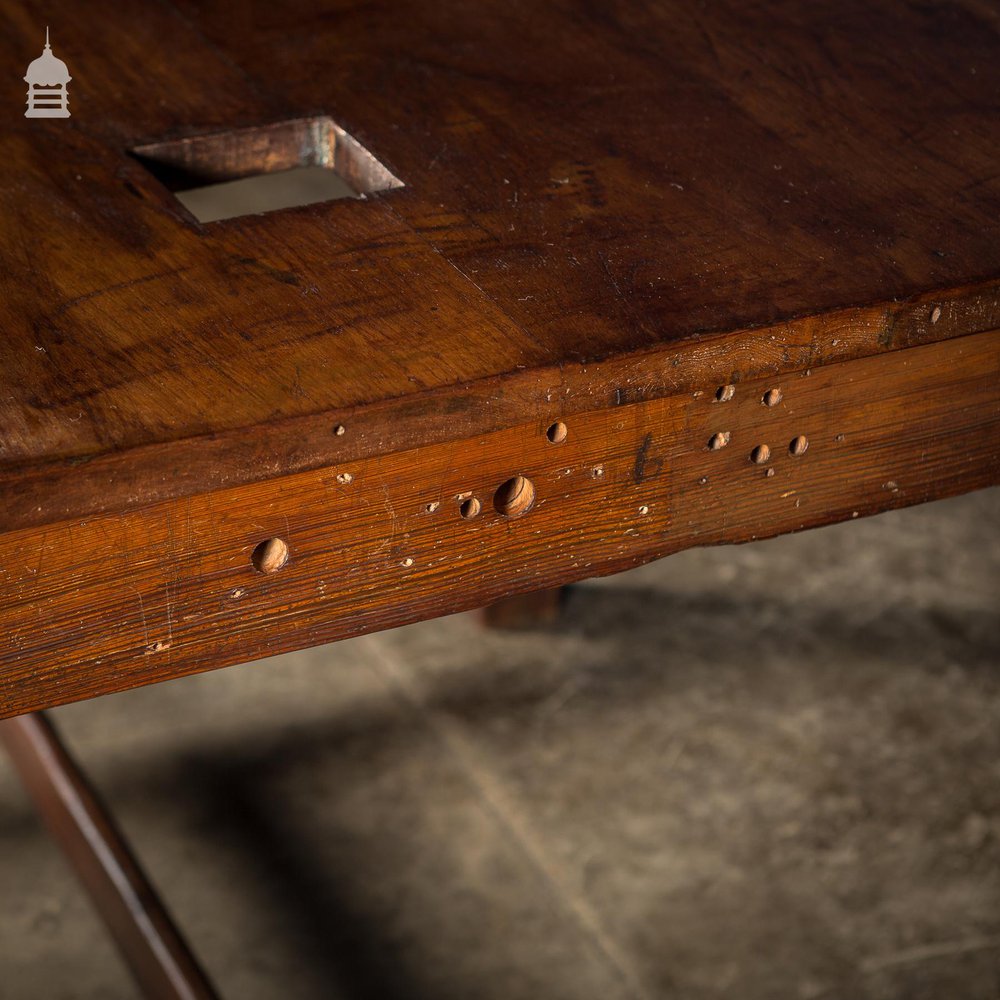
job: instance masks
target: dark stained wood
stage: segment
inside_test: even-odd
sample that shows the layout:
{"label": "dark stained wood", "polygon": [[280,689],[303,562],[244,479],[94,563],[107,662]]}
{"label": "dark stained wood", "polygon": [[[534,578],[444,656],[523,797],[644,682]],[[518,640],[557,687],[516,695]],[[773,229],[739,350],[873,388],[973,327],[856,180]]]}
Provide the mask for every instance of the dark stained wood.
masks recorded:
{"label": "dark stained wood", "polygon": [[[4,119],[0,190],[0,327],[0,526],[21,527],[132,507],[535,420],[555,376],[587,385],[581,364],[631,367],[640,386],[677,362],[688,379],[708,377],[699,353],[705,344],[744,362],[733,370],[750,379],[770,363],[797,369],[800,349],[817,352],[811,363],[869,355],[894,345],[891,317],[932,295],[952,304],[955,319],[920,331],[929,341],[996,327],[979,313],[997,310],[1000,114],[997,10],[975,0],[943,5],[892,0],[810,4],[788,0],[606,5],[552,0],[485,5],[460,2],[145,4],[102,0],[82,6],[62,1],[47,9],[54,49],[71,67],[71,120]],[[382,195],[200,226],[129,150],[183,136],[271,124],[329,114],[406,184]],[[44,26],[31,5],[11,3],[0,47],[5,65],[20,66],[39,53]],[[849,334],[840,339],[815,318],[835,313]],[[337,442],[328,429],[350,419],[360,433]],[[762,327],[776,330],[774,353],[759,355]],[[566,405],[587,410],[593,397],[578,389]],[[782,358],[786,330],[797,357]],[[616,387],[607,381],[590,390],[605,397]]]}
{"label": "dark stained wood", "polygon": [[0,737],[40,815],[81,880],[112,935],[144,995],[152,1000],[212,1000],[216,995],[113,820],[59,738],[50,721],[41,713],[0,721]]}
{"label": "dark stained wood", "polygon": [[469,384],[419,392],[371,405],[273,421],[264,425],[35,466],[14,462],[0,465],[0,524],[10,529],[101,513],[296,472],[462,438],[526,422],[693,391],[713,381],[738,381],[771,373],[790,374],[814,366],[1000,328],[1000,283],[920,296],[911,301],[838,311],[768,327],[700,338],[695,344],[675,344],[592,363],[573,362],[519,371]]}
{"label": "dark stained wood", "polygon": [[[501,600],[626,567],[693,545],[744,541],[996,484],[1000,339],[1000,16],[990,4],[878,0],[601,4],[548,0],[264,4],[57,2],[46,9],[55,53],[69,63],[71,120],[0,120],[0,640],[0,715],[7,715]],[[182,182],[326,161],[342,138],[327,117],[372,155],[403,185],[351,199],[200,225],[170,193]],[[40,52],[44,26],[27,3],[8,4],[0,45],[6,65],[25,65]],[[534,504],[518,518],[497,512],[493,494],[517,475],[532,481]],[[569,430],[560,444],[545,433],[558,420]],[[774,387],[783,397],[773,408],[759,402]]]}
{"label": "dark stained wood", "polygon": [[[697,390],[568,416],[563,443],[549,441],[547,419],[466,439],[370,458],[130,511],[0,535],[0,629],[0,712],[12,714],[492,603],[505,597],[624,569],[690,546],[749,541],[1000,483],[1000,330],[866,358],[734,384],[730,399],[724,381],[710,381]],[[495,507],[495,493],[514,476],[528,477],[534,488],[534,504],[518,517],[504,517]],[[287,544],[288,560],[272,574],[257,571],[254,552],[271,537]],[[750,454],[763,443],[771,450],[768,462],[755,465]],[[478,516],[462,517],[462,504],[478,499]],[[809,439],[804,454],[788,453],[799,436]],[[761,402],[775,388],[782,396],[774,407]],[[708,445],[719,434],[727,441],[718,451]]]}
{"label": "dark stained wood", "polygon": [[[270,3],[56,1],[45,9],[56,54],[69,63],[71,120],[0,120],[0,718],[472,607],[506,627],[555,612],[559,586],[699,545],[742,542],[1000,484],[1000,10],[979,0],[940,4],[904,0],[648,2],[410,0]],[[0,722],[0,732],[44,818],[74,864],[148,996],[206,998],[214,994],[113,823],[46,721],[36,714]],[[201,225],[171,194],[186,185],[309,164],[334,168],[365,197]],[[43,24],[33,6],[6,4],[0,51],[5,66],[25,65],[40,52]]]}

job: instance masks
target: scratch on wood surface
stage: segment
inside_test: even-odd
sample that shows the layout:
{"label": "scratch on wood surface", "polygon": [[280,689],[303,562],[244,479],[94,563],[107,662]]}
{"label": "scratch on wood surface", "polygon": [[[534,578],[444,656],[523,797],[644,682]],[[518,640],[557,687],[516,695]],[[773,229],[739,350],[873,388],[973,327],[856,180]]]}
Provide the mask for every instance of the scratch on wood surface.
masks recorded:
{"label": "scratch on wood surface", "polygon": [[149,646],[149,640],[147,622],[145,614],[144,605],[141,594],[138,589],[134,585],[130,583],[129,586],[135,593],[138,600],[143,631],[147,647]]}
{"label": "scratch on wood surface", "polygon": [[168,647],[172,642],[172,613],[173,607],[171,589],[174,584],[168,580],[165,584],[165,590],[166,606],[165,611],[166,615],[167,643]]}
{"label": "scratch on wood surface", "polygon": [[598,252],[597,256],[601,264],[602,269],[606,275],[615,291],[617,298],[627,304],[626,298],[621,289],[610,268],[606,253]]}
{"label": "scratch on wood surface", "polygon": [[183,273],[192,269],[191,266],[183,266],[117,283],[70,298],[59,305],[53,313],[53,318],[61,316],[76,306],[108,294],[132,288],[144,284]]}
{"label": "scratch on wood surface", "polygon": [[380,488],[383,494],[383,503],[390,519],[388,534],[383,539],[381,543],[372,550],[373,555],[377,554],[392,546],[396,535],[397,516],[392,503],[389,490],[385,482],[380,482]]}

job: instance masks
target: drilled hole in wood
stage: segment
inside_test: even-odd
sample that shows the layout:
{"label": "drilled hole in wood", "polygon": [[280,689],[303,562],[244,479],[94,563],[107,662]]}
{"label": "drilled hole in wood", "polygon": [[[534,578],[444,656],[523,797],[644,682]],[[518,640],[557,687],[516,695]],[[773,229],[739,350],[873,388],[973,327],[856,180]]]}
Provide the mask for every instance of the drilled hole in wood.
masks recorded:
{"label": "drilled hole in wood", "polygon": [[725,402],[729,401],[734,397],[736,390],[735,386],[729,383],[728,385],[720,386],[715,393],[715,399],[720,402]]}
{"label": "drilled hole in wood", "polygon": [[548,428],[546,432],[546,436],[549,442],[556,444],[562,443],[566,440],[568,433],[568,429],[565,423],[561,422],[554,422]]}
{"label": "drilled hole in wood", "polygon": [[772,388],[767,391],[762,398],[762,402],[765,406],[772,407],[777,405],[782,401],[783,395],[782,391],[777,388]]}
{"label": "drilled hole in wood", "polygon": [[275,537],[260,542],[254,549],[251,555],[251,561],[255,570],[262,573],[272,573],[277,571],[285,565],[288,559],[289,553],[287,545],[282,539]]}
{"label": "drilled hole in wood", "polygon": [[494,506],[498,513],[507,517],[518,517],[527,512],[533,505],[535,498],[535,489],[533,484],[528,478],[518,475],[504,482],[497,490],[494,496]]}
{"label": "drilled hole in wood", "polygon": [[726,431],[727,432],[718,432],[711,437],[708,443],[708,448],[711,450],[718,450],[725,447],[730,442],[730,432]]}
{"label": "drilled hole in wood", "polygon": [[758,465],[766,463],[770,458],[770,447],[766,444],[761,444],[752,449],[750,456],[751,461]]}
{"label": "drilled hole in wood", "polygon": [[477,498],[473,497],[464,501],[460,506],[460,513],[463,518],[468,519],[472,519],[479,515],[481,511],[481,503]]}
{"label": "drilled hole in wood", "polygon": [[790,442],[789,449],[790,455],[797,456],[804,454],[809,447],[809,443],[807,437],[803,435],[799,435]]}

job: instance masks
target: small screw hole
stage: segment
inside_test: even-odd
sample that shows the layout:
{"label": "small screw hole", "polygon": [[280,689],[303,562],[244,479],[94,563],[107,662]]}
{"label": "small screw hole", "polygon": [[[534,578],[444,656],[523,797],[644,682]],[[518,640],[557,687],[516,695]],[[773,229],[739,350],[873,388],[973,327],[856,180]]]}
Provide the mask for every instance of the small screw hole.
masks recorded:
{"label": "small screw hole", "polygon": [[783,395],[782,391],[777,388],[772,388],[767,391],[762,398],[762,402],[765,406],[772,407],[777,405],[782,401]]}
{"label": "small screw hole", "polygon": [[549,442],[555,444],[563,443],[567,439],[568,433],[568,429],[565,423],[561,422],[554,422],[548,428],[546,432],[546,436]]}
{"label": "small screw hole", "polygon": [[715,394],[716,401],[725,402],[729,401],[734,397],[736,390],[735,386],[731,384],[727,384],[718,388]]}
{"label": "small screw hole", "polygon": [[758,465],[766,463],[770,458],[770,450],[768,444],[762,444],[757,446],[752,450],[750,455],[751,461]]}
{"label": "small screw hole", "polygon": [[499,514],[511,518],[521,516],[531,508],[535,499],[535,489],[532,483],[528,478],[518,475],[504,482],[497,490],[494,496],[494,506]]}
{"label": "small screw hole", "polygon": [[711,450],[718,450],[725,447],[730,442],[730,432],[727,431],[723,432],[718,432],[711,437],[708,443],[708,448]]}
{"label": "small screw hole", "polygon": [[254,549],[251,555],[251,561],[255,570],[262,573],[274,573],[283,567],[287,562],[289,554],[287,545],[281,538],[273,537],[260,542]]}
{"label": "small screw hole", "polygon": [[472,519],[479,515],[481,511],[481,503],[477,498],[473,497],[464,501],[460,506],[460,513],[463,518],[468,519]]}
{"label": "small screw hole", "polygon": [[794,456],[799,456],[805,453],[809,446],[808,438],[803,435],[799,435],[790,442],[789,449],[790,454]]}

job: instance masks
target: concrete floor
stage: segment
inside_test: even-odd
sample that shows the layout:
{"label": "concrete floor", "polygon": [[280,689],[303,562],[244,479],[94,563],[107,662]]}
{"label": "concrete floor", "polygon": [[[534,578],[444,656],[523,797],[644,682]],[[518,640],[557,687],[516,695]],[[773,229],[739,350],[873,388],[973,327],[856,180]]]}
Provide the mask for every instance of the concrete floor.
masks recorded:
{"label": "concrete floor", "polygon": [[[105,795],[227,998],[470,998],[802,998],[991,998],[1000,996],[1000,495],[996,490],[837,527],[743,547],[696,551],[574,590],[558,627],[522,634],[486,633],[467,615],[80,704],[54,714]],[[38,828],[5,761],[0,762],[0,996],[7,1000],[113,1000],[134,995],[129,979],[64,864]]]}

